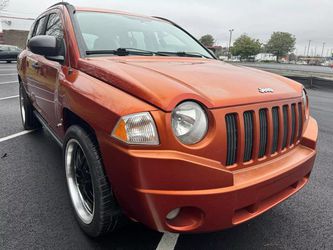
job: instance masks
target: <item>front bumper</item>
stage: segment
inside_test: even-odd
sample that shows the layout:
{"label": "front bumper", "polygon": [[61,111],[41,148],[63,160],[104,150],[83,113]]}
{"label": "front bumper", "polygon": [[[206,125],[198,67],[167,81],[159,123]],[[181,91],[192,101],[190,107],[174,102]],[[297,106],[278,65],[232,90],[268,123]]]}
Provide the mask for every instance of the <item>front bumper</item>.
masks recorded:
{"label": "front bumper", "polygon": [[[262,213],[291,196],[303,187],[308,181],[315,159],[318,128],[315,120],[310,118],[307,128],[300,144],[293,149],[277,158],[243,169],[232,171],[219,167],[217,162],[187,154],[172,151],[150,150],[137,150],[125,149],[112,143],[108,139],[101,140],[101,149],[107,173],[111,181],[116,196],[125,213],[130,217],[160,231],[182,232],[203,232],[221,230],[244,222]],[[178,216],[170,220],[166,218],[167,214],[177,208],[181,208]]]}

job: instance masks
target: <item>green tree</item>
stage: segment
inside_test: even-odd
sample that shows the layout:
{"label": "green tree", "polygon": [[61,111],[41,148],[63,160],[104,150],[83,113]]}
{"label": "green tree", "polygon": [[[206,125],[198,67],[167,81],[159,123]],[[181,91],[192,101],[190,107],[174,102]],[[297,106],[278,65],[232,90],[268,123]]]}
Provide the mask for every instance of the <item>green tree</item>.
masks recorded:
{"label": "green tree", "polygon": [[202,36],[199,40],[203,45],[207,47],[211,47],[215,44],[215,40],[213,36],[209,34]]}
{"label": "green tree", "polygon": [[245,33],[235,40],[235,41],[232,48],[231,49],[231,53],[236,56],[240,56],[242,58],[240,59],[245,59],[249,58],[249,57],[257,54],[260,53],[261,48],[261,44],[258,39],[253,39],[247,35]]}
{"label": "green tree", "polygon": [[286,55],[290,52],[292,52],[295,48],[296,39],[292,34],[285,32],[274,32],[271,36],[271,37],[266,46],[267,52],[274,54],[277,58],[277,63],[281,57]]}

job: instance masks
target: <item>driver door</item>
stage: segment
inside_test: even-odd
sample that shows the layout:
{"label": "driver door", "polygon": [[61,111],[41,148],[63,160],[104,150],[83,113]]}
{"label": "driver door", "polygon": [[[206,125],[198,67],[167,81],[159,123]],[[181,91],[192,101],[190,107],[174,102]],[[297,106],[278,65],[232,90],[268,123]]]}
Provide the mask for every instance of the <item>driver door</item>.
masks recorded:
{"label": "driver door", "polygon": [[[38,82],[38,95],[36,95],[36,101],[41,110],[43,116],[46,121],[53,130],[53,131],[57,131],[57,126],[61,121],[61,109],[58,107],[60,106],[58,98],[58,88],[64,74],[62,73],[63,65],[58,62],[50,60],[40,55],[35,55],[36,61],[35,69],[36,73],[36,82]],[[61,18],[60,13],[56,12],[53,12],[49,14],[46,24],[45,31],[45,35],[54,36],[57,40],[62,41],[60,44],[63,44],[64,38],[63,28],[63,24]],[[62,54],[65,55],[64,46],[62,46]]]}

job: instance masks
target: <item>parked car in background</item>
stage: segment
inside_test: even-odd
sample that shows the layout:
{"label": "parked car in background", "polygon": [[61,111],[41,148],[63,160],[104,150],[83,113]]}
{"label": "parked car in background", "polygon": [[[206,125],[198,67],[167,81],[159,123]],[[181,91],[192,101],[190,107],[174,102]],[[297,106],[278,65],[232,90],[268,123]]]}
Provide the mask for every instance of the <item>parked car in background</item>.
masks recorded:
{"label": "parked car in background", "polygon": [[19,48],[15,46],[9,45],[0,45],[0,61],[6,61],[7,63],[11,63],[13,61],[17,61],[17,57],[20,53],[22,50]]}
{"label": "parked car in background", "polygon": [[163,18],[144,16],[107,10],[78,8],[66,3],[58,3],[41,14],[34,23],[28,37],[27,47],[19,56],[17,65],[22,122],[25,129],[37,129],[42,124],[63,148],[63,161],[69,193],[76,217],[82,229],[90,236],[97,237],[117,229],[127,221],[126,217],[162,232],[167,231],[182,233],[215,231],[238,225],[263,213],[297,192],[308,182],[315,159],[318,129],[316,121],[310,116],[307,93],[302,85],[284,77],[253,69],[235,66],[216,60],[215,56],[188,33],[174,23]]}

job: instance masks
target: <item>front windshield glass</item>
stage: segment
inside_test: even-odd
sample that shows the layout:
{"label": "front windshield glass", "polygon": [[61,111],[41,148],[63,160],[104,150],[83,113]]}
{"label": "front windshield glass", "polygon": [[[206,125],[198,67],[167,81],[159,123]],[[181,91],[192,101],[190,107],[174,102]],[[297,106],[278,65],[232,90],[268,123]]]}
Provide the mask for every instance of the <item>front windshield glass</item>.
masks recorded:
{"label": "front windshield glass", "polygon": [[133,49],[152,52],[162,52],[181,53],[184,57],[188,53],[194,55],[200,55],[205,57],[212,58],[212,56],[199,44],[187,34],[183,31],[175,26],[165,21],[142,17],[128,15],[109,13],[78,11],[76,15],[82,36],[87,49],[92,55],[94,51],[109,51],[116,50],[120,48],[129,49]]}

